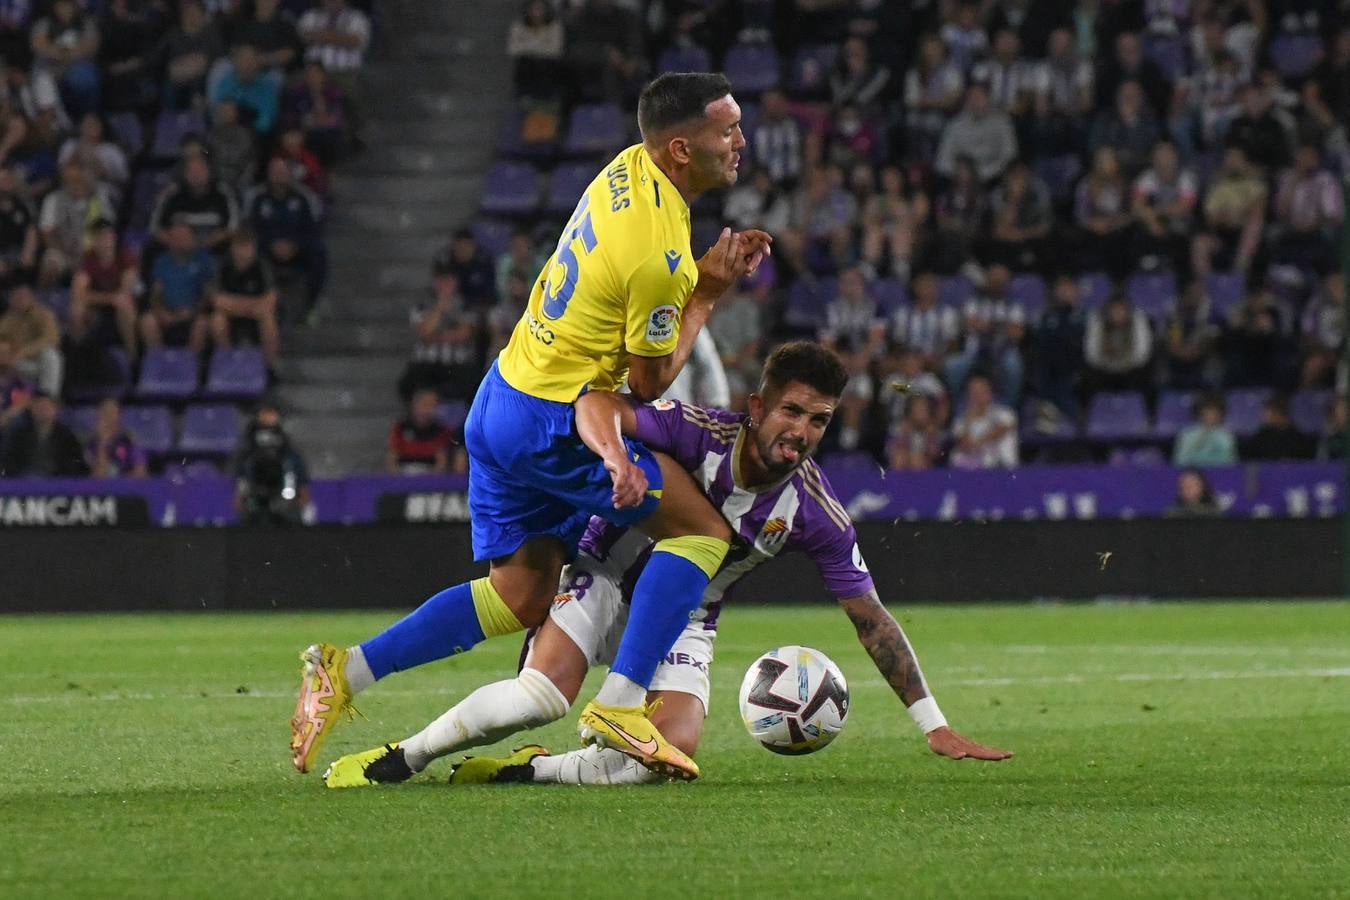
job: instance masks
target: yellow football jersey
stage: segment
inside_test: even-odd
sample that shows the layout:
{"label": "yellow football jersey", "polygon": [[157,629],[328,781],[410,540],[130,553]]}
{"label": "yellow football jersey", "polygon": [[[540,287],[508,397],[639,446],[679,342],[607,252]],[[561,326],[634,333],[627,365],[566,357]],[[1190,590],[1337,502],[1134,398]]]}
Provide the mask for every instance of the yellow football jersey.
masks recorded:
{"label": "yellow football jersey", "polygon": [[629,355],[660,358],[676,348],[682,311],[697,282],[697,268],[690,247],[690,208],[639,143],[621,152],[594,179],[584,193],[535,284],[525,312],[498,360],[501,376],[519,391],[548,400],[571,403],[585,388],[616,391],[627,377]]}

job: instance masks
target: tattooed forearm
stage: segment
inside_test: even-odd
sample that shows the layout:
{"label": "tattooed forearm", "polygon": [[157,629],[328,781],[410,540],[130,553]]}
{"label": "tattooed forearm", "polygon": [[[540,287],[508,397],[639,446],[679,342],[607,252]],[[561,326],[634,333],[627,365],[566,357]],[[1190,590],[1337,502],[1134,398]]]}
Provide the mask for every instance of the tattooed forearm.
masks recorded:
{"label": "tattooed forearm", "polygon": [[842,601],[842,606],[853,623],[859,639],[879,670],[907,707],[930,694],[916,657],[901,627],[880,602],[875,593]]}

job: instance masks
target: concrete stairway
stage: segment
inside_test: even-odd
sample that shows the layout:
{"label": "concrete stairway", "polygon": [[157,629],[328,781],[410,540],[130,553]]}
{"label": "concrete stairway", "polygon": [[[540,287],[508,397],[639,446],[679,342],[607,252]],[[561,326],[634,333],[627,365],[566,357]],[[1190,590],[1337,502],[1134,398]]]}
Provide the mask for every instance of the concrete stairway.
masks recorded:
{"label": "concrete stairway", "polygon": [[326,231],[330,258],[330,278],[320,326],[298,327],[286,340],[279,395],[288,416],[288,429],[319,476],[378,469],[390,421],[400,412],[395,386],[411,344],[408,310],[428,295],[431,256],[447,242],[451,230],[475,213],[481,175],[490,162],[502,112],[510,101],[510,67],[504,51],[506,33],[517,6],[492,0],[459,0],[453,3],[428,3],[423,0],[382,1],[382,34],[366,74],[367,151],[341,164],[335,182],[336,203]]}

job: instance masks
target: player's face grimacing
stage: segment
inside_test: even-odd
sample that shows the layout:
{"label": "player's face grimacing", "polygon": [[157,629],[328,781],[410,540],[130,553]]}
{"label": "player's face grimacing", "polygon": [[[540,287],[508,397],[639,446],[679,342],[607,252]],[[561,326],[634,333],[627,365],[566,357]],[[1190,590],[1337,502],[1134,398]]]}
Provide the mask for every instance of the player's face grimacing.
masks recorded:
{"label": "player's face grimacing", "polygon": [[703,122],[693,135],[689,147],[693,183],[699,191],[728,187],[736,182],[741,151],[747,144],[740,127],[741,109],[730,94],[707,105]]}
{"label": "player's face grimacing", "polygon": [[788,383],[780,392],[768,391],[764,395],[752,394],[749,399],[749,408],[754,425],[753,438],[757,456],[767,470],[780,477],[789,473],[816,450],[831,420],[838,398],[828,396],[802,383],[794,381]]}

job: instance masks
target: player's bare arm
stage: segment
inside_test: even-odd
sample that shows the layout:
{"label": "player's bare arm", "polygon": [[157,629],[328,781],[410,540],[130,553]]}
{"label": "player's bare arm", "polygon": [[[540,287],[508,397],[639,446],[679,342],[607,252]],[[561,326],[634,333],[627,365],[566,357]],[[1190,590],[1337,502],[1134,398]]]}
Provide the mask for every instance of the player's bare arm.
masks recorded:
{"label": "player's bare arm", "polygon": [[[883,606],[875,592],[841,601],[841,605],[853,623],[858,637],[879,671],[907,707],[931,696],[914,652],[901,626]],[[1011,752],[981,745],[943,725],[928,732],[926,736],[930,748],[934,753],[954,759],[970,758],[995,761],[1011,758]]]}
{"label": "player's bare arm", "polygon": [[632,434],[636,427],[636,418],[631,401],[621,395],[602,391],[589,391],[575,402],[575,422],[578,435],[590,450],[602,459],[614,485],[613,503],[616,510],[641,504],[648,486],[647,478],[641,468],[630,459],[622,439],[624,433]]}
{"label": "player's bare arm", "polygon": [[734,232],[724,227],[718,240],[698,262],[698,282],[682,312],[677,346],[672,353],[661,357],[631,357],[628,377],[629,389],[638,400],[648,402],[659,398],[669,387],[686,363],[699,333],[711,315],[721,297],[743,276],[753,273],[770,249],[773,238],[763,231]]}

